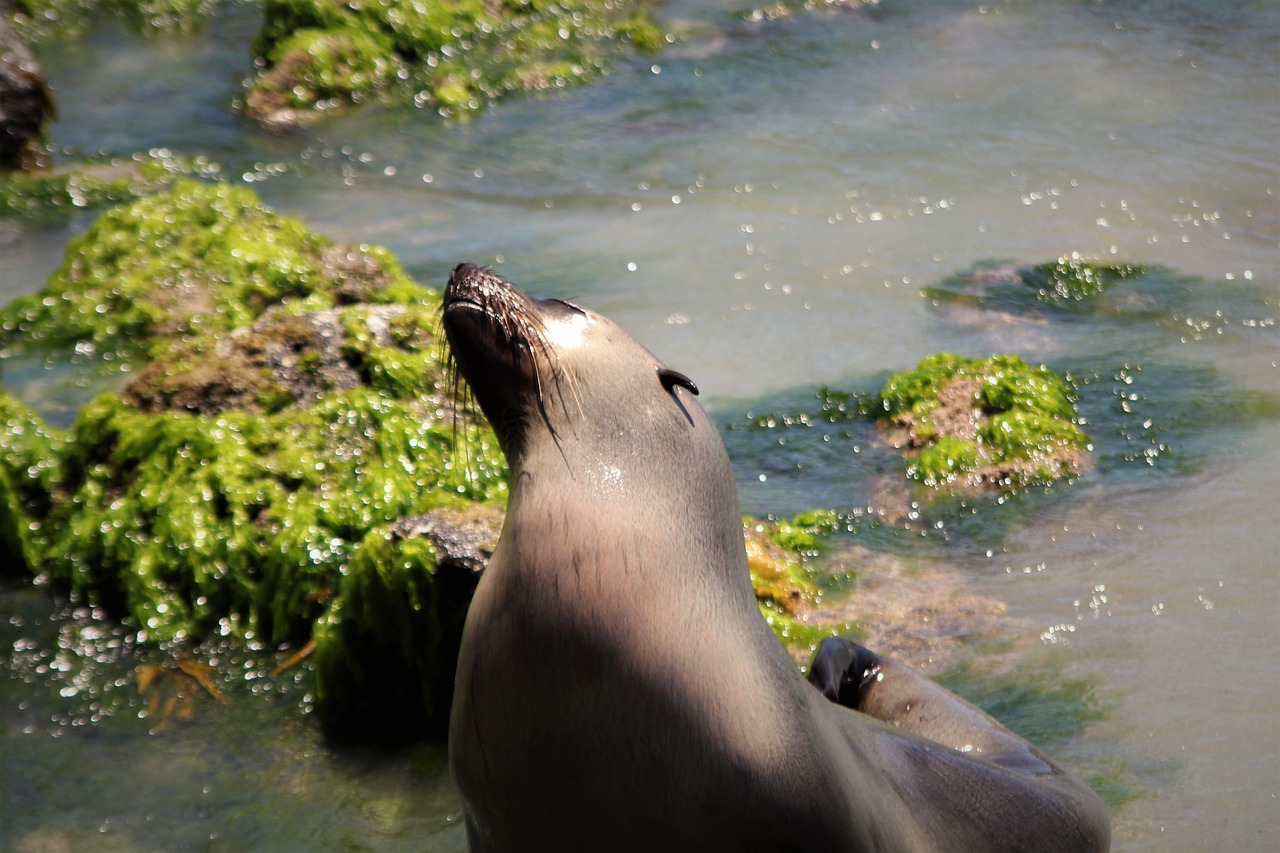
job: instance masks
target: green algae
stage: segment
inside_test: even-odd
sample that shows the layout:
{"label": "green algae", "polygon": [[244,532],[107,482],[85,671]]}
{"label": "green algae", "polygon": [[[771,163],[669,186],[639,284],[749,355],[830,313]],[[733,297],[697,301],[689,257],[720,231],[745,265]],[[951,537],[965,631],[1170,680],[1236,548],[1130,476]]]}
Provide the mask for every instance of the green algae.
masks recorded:
{"label": "green algae", "polygon": [[66,258],[43,291],[17,299],[0,312],[0,342],[10,353],[42,348],[58,358],[84,357],[120,361],[161,354],[176,340],[246,325],[272,305],[287,303],[294,312],[314,311],[355,299],[390,301],[403,298],[412,286],[389,253],[374,247],[340,247],[308,230],[300,221],[273,213],[249,188],[179,179],[168,189],[114,208],[101,215],[87,231],[68,243]]}
{"label": "green algae", "polygon": [[265,0],[263,28],[253,47],[262,69],[251,83],[244,103],[248,113],[268,123],[285,125],[308,122],[327,112],[372,98],[388,96],[454,115],[477,110],[487,102],[513,92],[565,87],[601,74],[622,46],[645,52],[657,51],[667,39],[648,14],[646,0],[622,0],[601,3],[594,0],[504,0],[450,0],[425,4],[396,0],[382,0],[365,4],[337,5],[319,0]]}
{"label": "green algae", "polygon": [[123,21],[133,31],[147,36],[171,33],[189,35],[201,31],[219,5],[219,0],[21,0],[13,16],[15,27],[27,42],[38,44],[48,41],[82,36],[105,14]]}
{"label": "green algae", "polygon": [[758,519],[744,516],[745,547],[752,586],[762,616],[784,645],[801,657],[815,649],[821,640],[830,636],[849,636],[858,634],[856,627],[847,623],[830,623],[811,620],[811,614],[820,604],[825,591],[813,566],[813,561],[820,556],[829,536],[844,526],[839,516],[832,511],[818,510],[798,515],[792,519]]}
{"label": "green algae", "polygon": [[28,408],[8,394],[0,391],[0,419],[3,423],[3,431],[0,435],[0,575],[19,574],[40,565],[36,542],[41,523],[48,511],[60,474],[60,460],[66,444],[66,437],[61,431],[51,428]]}
{"label": "green algae", "polygon": [[1101,264],[1085,260],[1077,254],[1062,257],[1055,261],[1027,267],[1021,270],[1021,276],[1025,284],[1032,288],[1040,301],[1059,304],[1084,301],[1102,294],[1122,282],[1146,274],[1146,267],[1142,265],[1124,264]]}
{"label": "green algae", "polygon": [[998,488],[1046,482],[1080,472],[1084,453],[1090,449],[1089,438],[1078,425],[1071,389],[1063,379],[1044,366],[1030,367],[1017,356],[1001,355],[980,359],[941,353],[925,359],[913,370],[893,375],[880,392],[881,419],[908,432],[904,443],[915,450],[908,468],[909,476],[929,486],[988,484]]}
{"label": "green algae", "polygon": [[337,598],[315,627],[315,678],[316,708],[329,731],[352,736],[352,732],[381,739],[440,734],[447,730],[456,660],[465,616],[476,582],[475,574],[448,571],[438,567],[436,547],[426,538],[401,536],[392,525],[372,529],[359,543],[345,569]]}
{"label": "green algae", "polygon": [[1130,263],[1104,263],[1073,253],[1051,261],[1033,265],[994,260],[983,261],[924,290],[924,295],[938,306],[969,306],[1018,314],[1043,314],[1063,318],[1113,314],[1135,316],[1165,309],[1174,291],[1186,288],[1186,278],[1161,267]]}
{"label": "green algae", "polygon": [[373,389],[361,388],[324,397],[308,410],[292,406],[268,414],[230,410],[215,415],[147,414],[108,394],[84,409],[72,431],[65,496],[50,513],[47,567],[55,579],[88,593],[150,637],[162,640],[200,637],[218,629],[244,633],[272,643],[305,639],[337,586],[353,546],[374,526],[453,501],[495,499],[504,489],[496,443],[472,443],[470,454],[488,453],[482,476],[453,464],[453,425],[430,417],[415,401],[395,400]]}
{"label": "green algae", "polygon": [[840,515],[832,510],[813,510],[798,515],[791,519],[783,519],[773,520],[766,529],[766,533],[772,541],[785,550],[796,554],[802,558],[811,558],[819,555],[831,535],[843,529],[845,524]]}
{"label": "green algae", "polygon": [[127,157],[75,163],[57,168],[32,172],[14,172],[0,176],[0,214],[30,216],[66,214],[87,209],[117,204],[139,198],[171,186],[180,178],[186,176],[214,177],[221,171],[220,167],[203,156],[186,157],[164,149],[153,149]]}
{"label": "green algae", "polygon": [[983,672],[973,664],[961,664],[949,670],[937,679],[939,683],[986,711],[1019,736],[1047,751],[1056,751],[1068,741],[1083,734],[1089,726],[1106,718],[1114,706],[1097,697],[1097,678],[1065,678],[1057,663],[1044,663],[1037,666],[1025,665],[1008,672]]}
{"label": "green algae", "polygon": [[[951,668],[936,679],[938,683],[981,708],[1019,736],[1050,754],[1061,754],[1073,741],[1077,741],[1092,727],[1107,720],[1116,707],[1115,701],[1099,696],[1097,676],[1068,677],[1057,658],[1036,656],[1008,671],[996,672],[975,663],[964,663]],[[1068,761],[1077,774],[1113,809],[1149,794],[1153,777],[1167,776],[1172,767],[1122,750],[1116,743],[1103,751],[1085,751]]]}

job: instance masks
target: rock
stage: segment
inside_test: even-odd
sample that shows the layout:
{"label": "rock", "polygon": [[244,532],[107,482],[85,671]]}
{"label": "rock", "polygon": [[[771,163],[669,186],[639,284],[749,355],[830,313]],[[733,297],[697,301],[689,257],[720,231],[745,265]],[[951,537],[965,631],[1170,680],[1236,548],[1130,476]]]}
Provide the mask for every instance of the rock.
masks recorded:
{"label": "rock", "polygon": [[908,450],[908,476],[928,486],[961,492],[1002,491],[1079,474],[1086,466],[1089,438],[1078,425],[1070,387],[1044,365],[1033,368],[1015,356],[1003,355],[981,360],[944,353],[922,360],[914,370],[893,375],[883,387],[877,412],[893,443]]}
{"label": "rock", "polygon": [[653,52],[665,45],[665,36],[648,15],[648,0],[563,0],[557,3],[505,3],[480,0],[437,0],[427,6],[407,0],[386,0],[380,3],[335,5],[324,0],[266,0],[262,30],[253,48],[260,71],[251,82],[243,107],[249,115],[276,129],[306,124],[364,101],[390,96],[450,115],[467,113],[511,92],[559,88],[592,78],[605,70],[611,57],[624,48]]}
{"label": "rock", "polygon": [[496,507],[478,504],[440,509],[380,527],[365,536],[346,567],[339,595],[324,618],[316,625],[316,709],[332,737],[364,741],[399,741],[443,734],[447,730],[457,655],[467,608],[479,578],[497,542],[504,513]]}
{"label": "rock", "polygon": [[16,299],[0,313],[0,341],[10,353],[43,348],[57,358],[111,359],[119,363],[135,362],[167,351],[174,342],[248,325],[271,306],[289,304],[294,313],[326,309],[358,298],[379,303],[412,302],[422,290],[406,278],[389,251],[373,246],[336,246],[298,221],[269,210],[249,188],[181,179],[165,190],[106,211],[88,230],[68,243],[66,258],[43,291]]}
{"label": "rock", "polygon": [[41,139],[46,122],[54,118],[54,102],[35,57],[20,38],[5,14],[0,14],[0,168],[34,170],[48,165],[48,156]]}

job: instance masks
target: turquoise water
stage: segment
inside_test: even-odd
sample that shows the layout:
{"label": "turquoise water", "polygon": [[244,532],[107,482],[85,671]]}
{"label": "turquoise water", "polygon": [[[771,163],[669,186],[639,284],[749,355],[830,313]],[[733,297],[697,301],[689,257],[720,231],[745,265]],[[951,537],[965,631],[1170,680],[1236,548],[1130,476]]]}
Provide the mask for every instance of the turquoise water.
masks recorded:
{"label": "turquoise water", "polygon": [[[721,423],[738,472],[744,511],[788,513],[826,505],[859,520],[858,542],[922,571],[958,576],[966,592],[1003,602],[1010,616],[997,643],[957,644],[974,692],[993,669],[1087,684],[1098,715],[1061,721],[1053,752],[1108,793],[1118,850],[1269,850],[1280,797],[1280,687],[1271,675],[1280,639],[1276,472],[1280,471],[1280,170],[1280,3],[885,0],[869,12],[819,11],[765,24],[745,21],[746,2],[682,2],[665,7],[668,28],[686,35],[664,55],[622,66],[592,87],[502,103],[467,124],[447,124],[414,109],[372,108],[282,137],[256,130],[227,109],[247,68],[254,15],[233,9],[197,38],[139,38],[106,24],[72,49],[47,48],[41,57],[59,100],[58,146],[120,154],[157,147],[212,157],[278,209],[337,239],[387,244],[417,279],[438,285],[458,260],[486,263],[537,294],[573,297],[610,316],[697,383]],[[193,722],[175,721],[156,734],[130,681],[141,652],[93,639],[94,676],[24,658],[0,690],[0,848],[23,838],[55,838],[71,849],[457,849],[456,810],[438,752],[380,756],[326,748],[295,709],[306,704],[304,687],[252,670],[222,705],[205,697]],[[939,349],[977,355],[1011,351],[1074,376],[1096,448],[1094,469],[1069,488],[909,517],[905,530],[874,522],[891,462],[858,424],[754,428],[757,415],[818,412],[820,387],[863,392]],[[1036,263],[1075,254],[1166,268],[1139,309],[1089,318],[935,305],[921,291],[986,258]],[[0,299],[39,289],[90,214],[64,221],[0,222]],[[50,650],[75,619],[41,627],[40,599],[6,589],[3,641]],[[82,392],[8,370],[4,379],[48,411],[65,413]],[[270,691],[271,702],[233,701]]]}

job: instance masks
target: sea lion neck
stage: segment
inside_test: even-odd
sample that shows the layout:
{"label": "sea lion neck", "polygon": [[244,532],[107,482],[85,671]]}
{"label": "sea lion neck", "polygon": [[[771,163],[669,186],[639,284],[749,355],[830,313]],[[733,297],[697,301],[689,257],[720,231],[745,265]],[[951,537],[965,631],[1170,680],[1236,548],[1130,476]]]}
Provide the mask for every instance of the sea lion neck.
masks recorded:
{"label": "sea lion neck", "polygon": [[[668,367],[617,325],[589,310],[560,300],[530,298],[490,270],[463,263],[454,268],[444,295],[444,326],[456,367],[496,432],[510,467],[512,505],[535,505],[536,511],[515,513],[520,519],[563,505],[562,517],[588,529],[607,507],[610,519],[641,525],[657,523],[642,515],[657,506],[711,541],[731,574],[722,581],[740,587],[741,599],[751,605],[734,474],[716,426],[697,402],[695,382]],[[697,489],[672,488],[693,476],[696,471]],[[743,608],[754,616],[754,605]]]}

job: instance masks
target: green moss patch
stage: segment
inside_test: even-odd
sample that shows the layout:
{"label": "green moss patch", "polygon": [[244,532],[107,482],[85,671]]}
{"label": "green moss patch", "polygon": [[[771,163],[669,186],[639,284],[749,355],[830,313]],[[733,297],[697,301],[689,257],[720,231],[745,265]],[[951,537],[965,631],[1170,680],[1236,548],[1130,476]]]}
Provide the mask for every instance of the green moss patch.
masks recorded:
{"label": "green moss patch", "polygon": [[[504,469],[496,442],[477,427],[456,427],[444,402],[439,353],[430,336],[439,296],[423,304],[400,307],[402,335],[385,332],[387,309],[355,304],[326,317],[328,325],[372,328],[367,337],[342,335],[337,345],[325,351],[311,328],[284,314],[277,329],[268,322],[254,327],[259,342],[232,347],[201,343],[154,363],[118,395],[104,395],[85,408],[74,426],[65,486],[50,515],[47,566],[56,579],[88,593],[155,639],[199,638],[215,631],[253,636],[272,643],[303,640],[338,588],[353,546],[376,526],[450,502],[494,499],[505,493]],[[347,387],[326,387],[324,363],[336,351],[342,364],[327,369],[356,377]],[[470,431],[465,463],[453,453],[458,430]],[[416,320],[420,334],[402,334]],[[240,375],[217,381],[234,368]]]}
{"label": "green moss patch", "polygon": [[1015,356],[1001,355],[986,359],[968,358],[945,353],[926,358],[913,370],[891,376],[880,393],[880,418],[894,429],[899,443],[909,448],[909,476],[929,486],[1007,488],[1032,483],[1043,483],[1081,472],[1090,446],[1088,437],[1077,424],[1072,392],[1066,382],[1043,365],[1032,368]]}
{"label": "green moss patch", "polygon": [[0,436],[0,575],[19,574],[40,565],[34,543],[58,482],[60,459],[67,441],[61,432],[48,426],[25,406],[6,393],[0,392],[0,420],[4,423]]}
{"label": "green moss patch", "polygon": [[603,71],[620,46],[653,52],[665,44],[665,36],[645,11],[650,4],[642,0],[562,0],[553,3],[542,0],[445,0],[424,4],[401,0],[345,5],[316,0],[265,0],[263,29],[254,50],[264,68],[251,83],[245,102],[246,112],[270,124],[286,125],[309,122],[324,113],[389,92],[446,114],[466,113],[510,92],[561,87],[588,79]]}
{"label": "green moss patch", "polygon": [[835,512],[813,511],[789,520],[744,518],[744,536],[751,583],[763,617],[785,646],[802,657],[812,651],[823,638],[835,635],[849,635],[856,630],[851,624],[814,621],[811,616],[821,603],[824,591],[817,579],[810,561],[819,556],[827,536],[844,526]]}
{"label": "green moss patch", "polygon": [[145,196],[170,186],[182,176],[214,177],[221,169],[205,157],[184,157],[164,149],[154,149],[131,157],[73,164],[36,172],[15,172],[0,176],[0,214],[35,216],[64,213],[122,203]]}
{"label": "green moss patch", "polygon": [[1182,279],[1165,269],[1141,264],[1111,263],[1089,260],[1074,253],[1045,263],[1030,265],[1001,261],[984,261],[925,290],[925,295],[937,305],[955,307],[968,306],[1017,314],[1047,314],[1060,317],[1093,316],[1100,314],[1142,314],[1158,308],[1168,299],[1157,299],[1155,291],[1166,289],[1166,282],[1176,283]]}
{"label": "green moss patch", "polygon": [[17,299],[0,313],[0,340],[10,353],[40,347],[61,358],[78,356],[115,361],[161,354],[176,340],[246,326],[269,307],[287,303],[293,312],[314,311],[357,300],[392,302],[406,297],[413,288],[390,253],[376,247],[336,246],[294,219],[273,213],[247,188],[181,179],[169,189],[107,211],[88,230],[68,244],[66,259],[43,291]]}
{"label": "green moss patch", "polygon": [[476,504],[460,509],[445,509],[374,529],[363,538],[346,567],[338,596],[327,613],[317,624],[315,634],[316,708],[330,732],[364,740],[442,734],[447,730],[457,658],[465,616],[480,573],[498,538],[503,513],[495,507]]}

